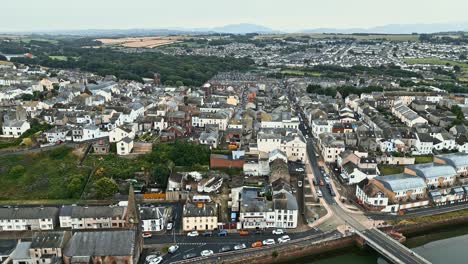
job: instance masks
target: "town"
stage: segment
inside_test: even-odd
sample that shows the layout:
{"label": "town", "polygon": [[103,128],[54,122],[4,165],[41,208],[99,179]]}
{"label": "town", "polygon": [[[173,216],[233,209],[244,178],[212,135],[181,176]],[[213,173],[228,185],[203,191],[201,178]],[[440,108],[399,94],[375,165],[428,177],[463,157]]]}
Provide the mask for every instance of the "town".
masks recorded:
{"label": "town", "polygon": [[[395,227],[437,215],[449,219],[455,211],[462,218],[468,209],[468,63],[468,45],[432,36],[403,35],[368,39],[307,36],[282,37],[252,34],[247,36],[227,35],[190,36],[153,48],[121,46],[84,38],[82,46],[72,48],[56,39],[23,40],[19,37],[0,37],[0,158],[0,201],[0,249],[2,262],[17,264],[50,263],[238,263],[256,259],[278,260],[345,241],[368,245],[392,263],[431,263],[399,242],[406,238]],[[192,77],[167,75],[163,66],[160,73],[131,63],[124,73],[107,68],[107,62],[76,65],[93,51],[97,58],[106,52],[115,56],[173,56],[184,58],[203,56],[213,60],[234,57],[236,66],[226,69],[222,66],[205,80],[193,67],[181,64],[179,71]],[[63,53],[50,55],[51,45],[64,45]],[[75,49],[74,56],[65,52]]]}

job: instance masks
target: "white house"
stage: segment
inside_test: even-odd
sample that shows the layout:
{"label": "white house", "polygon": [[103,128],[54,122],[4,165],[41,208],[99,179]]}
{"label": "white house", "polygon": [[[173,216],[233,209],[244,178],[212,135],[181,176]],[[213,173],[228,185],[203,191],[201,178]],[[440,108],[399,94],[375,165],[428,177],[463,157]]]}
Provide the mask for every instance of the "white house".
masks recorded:
{"label": "white house", "polygon": [[114,142],[118,142],[122,140],[123,138],[127,137],[132,139],[135,138],[135,133],[131,129],[123,127],[116,127],[116,128],[109,132],[109,142],[113,143]]}
{"label": "white house", "polygon": [[19,137],[29,129],[30,129],[30,123],[26,121],[22,120],[21,121],[17,120],[11,120],[3,123],[2,128],[2,136],[5,137],[10,137],[17,138]]}
{"label": "white house", "polygon": [[332,122],[327,120],[312,120],[312,124],[311,127],[312,133],[315,138],[318,138],[321,134],[326,133],[330,133],[332,132],[333,124],[336,122]]}
{"label": "white house", "polygon": [[54,230],[56,223],[56,219],[58,215],[58,208],[52,207],[16,207],[14,208],[0,208],[0,231],[16,231],[39,230]]}
{"label": "white house", "polygon": [[140,219],[142,227],[142,232],[156,232],[164,230],[168,222],[169,218],[168,212],[168,208],[162,207],[140,207]]}
{"label": "white house", "polygon": [[117,154],[120,155],[129,155],[131,152],[133,148],[134,143],[132,138],[126,137],[117,143]]}

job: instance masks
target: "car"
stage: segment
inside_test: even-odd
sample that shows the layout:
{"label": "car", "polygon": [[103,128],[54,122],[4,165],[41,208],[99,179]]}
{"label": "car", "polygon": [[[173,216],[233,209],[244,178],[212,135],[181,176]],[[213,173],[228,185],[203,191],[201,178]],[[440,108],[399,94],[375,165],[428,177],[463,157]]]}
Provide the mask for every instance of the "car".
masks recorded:
{"label": "car", "polygon": [[168,223],[166,228],[168,231],[172,230],[173,226],[173,223]]}
{"label": "car", "polygon": [[199,235],[198,231],[192,231],[188,233],[187,236],[191,237],[195,237],[199,236]]}
{"label": "car", "polygon": [[163,257],[161,256],[158,257],[153,259],[148,263],[151,264],[158,264],[162,262],[163,261]]}
{"label": "car", "polygon": [[330,195],[334,197],[336,196],[335,191],[334,193],[333,189],[330,189]]}
{"label": "car", "polygon": [[320,157],[319,154],[315,153],[315,155],[318,159]]}
{"label": "car", "polygon": [[276,229],[272,231],[272,234],[275,235],[280,235],[284,234],[284,233],[283,229]]}
{"label": "car", "polygon": [[293,194],[296,193],[296,189],[293,187],[291,187],[291,190]]}
{"label": "car", "polygon": [[321,179],[319,183],[320,186],[324,186],[324,183]]}
{"label": "car", "polygon": [[316,192],[318,197],[323,197],[321,190],[317,190],[317,192]]}
{"label": "car", "polygon": [[234,250],[238,250],[245,249],[246,248],[246,244],[242,243],[243,244],[238,244],[234,246]]}
{"label": "car", "polygon": [[278,243],[285,243],[291,240],[289,236],[287,235],[285,235],[279,238],[278,239]]}
{"label": "car", "polygon": [[152,234],[148,232],[144,232],[142,235],[143,238],[151,238],[152,236]]}
{"label": "car", "polygon": [[223,230],[219,231],[217,235],[220,236],[227,236],[227,234],[228,234],[226,230]]}
{"label": "car", "polygon": [[227,252],[232,250],[231,246],[223,246],[220,250],[220,252]]}
{"label": "car", "polygon": [[260,235],[263,234],[263,231],[261,230],[257,230],[253,233],[256,235]]}
{"label": "car", "polygon": [[174,254],[172,253],[174,253],[179,249],[179,245],[173,245],[168,248],[168,253]]}
{"label": "car", "polygon": [[252,249],[253,248],[262,247],[263,245],[264,244],[260,241],[258,241],[251,244]]}
{"label": "car", "polygon": [[331,181],[329,177],[325,176],[327,177],[324,178],[326,183],[330,183],[330,181]]}
{"label": "car", "polygon": [[298,187],[302,187],[303,184],[302,181],[298,181]]}
{"label": "car", "polygon": [[215,253],[211,250],[203,250],[200,254],[200,255],[205,257],[213,255]]}
{"label": "car", "polygon": [[246,231],[243,230],[239,232],[239,235],[244,236],[249,235],[249,233],[250,232]]}
{"label": "car", "polygon": [[183,258],[184,260],[193,258],[197,256],[195,253],[189,253],[183,256]]}
{"label": "car", "polygon": [[205,231],[203,234],[204,237],[211,237],[213,234],[213,232],[209,231]]}
{"label": "car", "polygon": [[304,169],[302,168],[296,168],[296,171],[299,172],[304,172]]}
{"label": "car", "polygon": [[273,245],[275,244],[275,240],[273,239],[267,239],[262,241],[263,245]]}
{"label": "car", "polygon": [[152,254],[150,255],[149,255],[145,258],[146,262],[150,263],[148,262],[150,262],[154,259],[158,258],[160,256]]}

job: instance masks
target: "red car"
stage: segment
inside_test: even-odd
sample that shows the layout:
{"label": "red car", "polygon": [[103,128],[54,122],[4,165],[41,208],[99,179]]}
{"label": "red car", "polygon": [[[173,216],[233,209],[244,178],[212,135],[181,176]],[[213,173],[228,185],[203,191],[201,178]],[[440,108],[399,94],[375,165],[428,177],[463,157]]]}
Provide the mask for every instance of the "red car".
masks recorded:
{"label": "red car", "polygon": [[323,180],[320,180],[319,184],[320,186],[324,186],[324,184]]}

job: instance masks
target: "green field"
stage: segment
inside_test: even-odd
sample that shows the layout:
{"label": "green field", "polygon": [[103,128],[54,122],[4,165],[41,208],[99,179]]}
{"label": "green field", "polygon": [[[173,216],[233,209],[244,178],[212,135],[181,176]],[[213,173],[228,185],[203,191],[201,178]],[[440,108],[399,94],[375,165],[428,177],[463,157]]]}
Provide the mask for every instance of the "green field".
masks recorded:
{"label": "green field", "polygon": [[79,158],[72,153],[72,149],[65,147],[61,147],[56,149],[44,152],[32,154],[16,155],[0,156],[0,200],[29,200],[52,199],[64,199],[77,198],[81,193],[86,178],[90,170],[89,168],[81,167],[77,167]]}
{"label": "green field", "polygon": [[410,59],[404,59],[404,61],[408,64],[425,64],[440,65],[444,65],[449,64],[453,66],[455,66],[457,65],[462,68],[466,69],[468,69],[468,63],[459,62],[434,58],[412,58]]}
{"label": "green field", "polygon": [[381,175],[385,175],[398,174],[403,172],[404,170],[404,166],[386,165],[378,165],[379,170]]}
{"label": "green field", "polygon": [[433,156],[429,155],[430,156],[415,156],[415,163],[418,164],[425,163],[429,163],[433,162]]}

